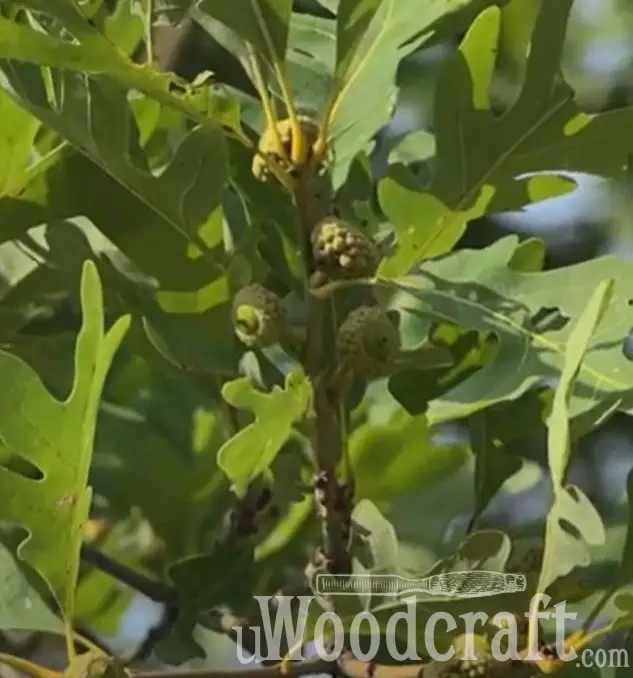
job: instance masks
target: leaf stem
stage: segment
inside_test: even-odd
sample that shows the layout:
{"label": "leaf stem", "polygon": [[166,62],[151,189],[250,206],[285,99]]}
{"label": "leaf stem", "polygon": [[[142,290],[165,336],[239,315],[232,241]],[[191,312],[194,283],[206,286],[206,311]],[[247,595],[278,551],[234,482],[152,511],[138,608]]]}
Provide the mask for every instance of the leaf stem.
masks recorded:
{"label": "leaf stem", "polygon": [[130,671],[131,678],[296,678],[321,673],[332,674],[336,672],[336,663],[327,661],[320,658],[312,658],[287,665],[287,672],[283,671],[279,664],[265,667],[224,670],[194,669],[174,672],[158,671]]}
{"label": "leaf stem", "polygon": [[[154,671],[130,672],[131,678],[301,678],[308,675],[325,674],[342,678],[424,678],[428,675],[444,675],[443,669],[447,662],[435,661],[395,665],[383,665],[355,658],[349,654],[344,654],[336,660],[329,661],[316,657],[294,662],[282,663],[271,666],[229,670],[220,670],[198,669],[174,672]],[[494,666],[500,676],[499,668],[506,665],[509,673],[520,675],[524,675],[516,664],[509,661],[494,661]],[[538,663],[523,659],[522,665],[530,671],[529,675],[539,668]],[[564,666],[565,662],[551,666],[555,672]]]}
{"label": "leaf stem", "polygon": [[146,0],[145,21],[145,39],[146,61],[149,65],[153,65],[154,59],[153,36],[152,29],[153,5],[153,0]]}
{"label": "leaf stem", "polygon": [[277,115],[264,78],[259,58],[253,47],[250,43],[246,43],[248,59],[252,72],[253,81],[261,102],[266,120],[266,130],[272,133],[278,153],[287,161],[291,160],[286,155],[284,146],[281,139],[277,125],[278,121]]}
{"label": "leaf stem", "polygon": [[617,591],[618,586],[617,584],[606,589],[603,594],[589,613],[582,625],[582,631],[589,634],[590,628],[613,596]]}
{"label": "leaf stem", "polygon": [[[283,65],[279,60],[276,53],[275,48],[268,30],[262,32],[269,53],[275,77],[280,88],[290,122],[292,137],[291,156],[290,160],[294,166],[302,166],[307,156],[307,150],[303,133],[298,117],[294,101],[294,97]],[[257,3],[252,3],[252,8],[256,15],[258,21],[261,26],[266,26],[266,22]]]}

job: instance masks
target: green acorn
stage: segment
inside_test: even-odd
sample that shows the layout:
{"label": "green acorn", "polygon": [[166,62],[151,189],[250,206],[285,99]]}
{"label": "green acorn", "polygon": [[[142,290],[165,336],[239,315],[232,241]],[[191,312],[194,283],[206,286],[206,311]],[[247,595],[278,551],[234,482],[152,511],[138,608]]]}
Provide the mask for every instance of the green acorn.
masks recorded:
{"label": "green acorn", "polygon": [[490,660],[488,656],[483,656],[473,659],[465,659],[461,660],[459,668],[459,675],[465,678],[485,678],[489,672]]}
{"label": "green acorn", "polygon": [[318,272],[331,279],[370,277],[374,274],[380,259],[379,249],[370,237],[346,221],[329,216],[317,225],[311,235],[312,251],[314,263]]}
{"label": "green acorn", "polygon": [[342,365],[348,366],[355,374],[367,379],[373,379],[387,376],[393,370],[400,348],[400,334],[396,322],[391,314],[376,306],[361,306],[351,312],[339,329],[337,344],[339,359]]}
{"label": "green acorn", "polygon": [[[276,127],[282,147],[278,146],[276,137],[272,129],[265,130],[258,142],[258,152],[254,155],[252,163],[252,172],[257,179],[264,182],[269,180],[271,172],[265,158],[270,158],[277,162],[288,173],[292,168],[289,161],[292,147],[292,135],[291,122],[288,118],[278,121]],[[305,135],[309,149],[308,158],[312,155],[312,147],[318,138],[319,130],[317,123],[311,118],[307,116],[298,116],[299,123]]]}
{"label": "green acorn", "polygon": [[255,283],[247,286],[238,291],[233,300],[232,313],[234,329],[237,336],[249,348],[270,346],[278,342],[284,332],[286,323],[286,313],[281,300],[278,295],[259,284]]}

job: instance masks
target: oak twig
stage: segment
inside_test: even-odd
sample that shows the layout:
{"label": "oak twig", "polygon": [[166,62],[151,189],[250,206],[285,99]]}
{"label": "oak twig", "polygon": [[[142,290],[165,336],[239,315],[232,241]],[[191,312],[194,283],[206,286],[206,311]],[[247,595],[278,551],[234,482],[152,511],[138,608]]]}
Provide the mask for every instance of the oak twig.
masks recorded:
{"label": "oak twig", "polygon": [[84,543],[81,550],[81,559],[87,564],[97,568],[124,584],[144,595],[153,601],[170,605],[176,602],[176,593],[173,588],[159,581],[155,580],[135,571],[123,564],[114,560],[99,550]]}
{"label": "oak twig", "polygon": [[130,672],[132,678],[300,678],[305,676],[323,673],[332,675],[338,673],[337,662],[330,662],[316,657],[305,660],[288,664],[285,672],[279,664],[267,667],[248,667],[243,669],[223,670],[196,669],[173,672],[167,672],[163,670],[153,671],[134,671]]}
{"label": "oak twig", "polygon": [[[325,674],[338,678],[415,678],[440,677],[444,674],[442,670],[448,668],[447,676],[455,675],[449,668],[450,663],[434,661],[395,665],[381,665],[373,662],[355,659],[351,654],[347,653],[334,660],[327,660],[316,657],[294,662],[278,664],[273,666],[228,670],[217,670],[201,669],[173,672],[156,671],[138,672],[131,672],[131,678],[301,678],[308,675]],[[507,675],[516,678],[526,678],[539,670],[532,662],[518,660],[493,663],[494,668],[491,674],[499,677]]]}
{"label": "oak twig", "polygon": [[327,197],[319,194],[319,179],[307,167],[297,178],[294,197],[301,238],[306,275],[304,296],[307,309],[306,347],[305,364],[314,388],[314,414],[312,441],[315,458],[319,473],[317,481],[318,501],[323,528],[324,553],[328,569],[334,572],[345,573],[350,571],[350,561],[348,552],[349,522],[341,514],[341,489],[337,477],[337,467],[342,455],[340,406],[328,388],[327,375],[337,366],[332,363],[333,353],[330,349],[335,331],[334,319],[331,302],[319,299],[311,293],[310,280],[315,270],[310,237],[315,225],[328,214],[329,201]]}

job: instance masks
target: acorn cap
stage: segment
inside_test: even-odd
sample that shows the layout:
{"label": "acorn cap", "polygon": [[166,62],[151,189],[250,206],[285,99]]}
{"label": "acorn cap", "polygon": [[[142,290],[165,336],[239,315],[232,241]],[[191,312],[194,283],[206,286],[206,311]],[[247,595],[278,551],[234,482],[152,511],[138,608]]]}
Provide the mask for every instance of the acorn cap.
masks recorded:
{"label": "acorn cap", "polygon": [[311,239],[313,259],[316,269],[332,279],[370,277],[375,273],[380,257],[378,248],[372,239],[360,230],[346,221],[332,217],[328,217],[319,223],[312,232]]}
{"label": "acorn cap", "polygon": [[286,322],[286,312],[281,300],[278,295],[259,284],[255,283],[247,286],[238,291],[234,298],[232,308],[232,315],[234,330],[239,339],[248,347],[265,347],[277,343],[284,331]]}
{"label": "acorn cap", "polygon": [[359,376],[369,379],[380,378],[388,375],[393,369],[401,346],[400,335],[399,331],[391,316],[381,308],[376,306],[361,306],[350,313],[339,329],[337,346],[340,363],[345,364]]}

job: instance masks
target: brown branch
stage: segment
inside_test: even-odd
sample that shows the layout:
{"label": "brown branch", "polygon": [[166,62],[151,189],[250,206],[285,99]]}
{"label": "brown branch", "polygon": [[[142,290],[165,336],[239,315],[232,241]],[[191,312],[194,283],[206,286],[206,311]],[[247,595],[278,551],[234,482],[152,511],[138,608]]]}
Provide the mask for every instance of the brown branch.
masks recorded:
{"label": "brown branch", "polygon": [[[301,678],[308,675],[325,674],[339,678],[426,678],[456,675],[452,668],[454,659],[447,662],[438,662],[434,661],[395,665],[382,665],[369,661],[364,661],[353,658],[350,654],[344,654],[337,660],[330,661],[316,657],[294,662],[275,664],[274,666],[227,670],[198,669],[173,672],[156,671],[130,672],[130,678]],[[510,675],[514,678],[526,678],[539,670],[537,666],[530,662],[518,660],[513,660],[502,662],[492,662],[489,675],[498,677]]]}
{"label": "brown branch", "polygon": [[363,661],[349,657],[344,656],[339,660],[338,665],[339,671],[347,678],[421,678],[428,663],[419,663],[404,665],[378,665],[373,662]]}
{"label": "brown branch", "polygon": [[338,673],[337,663],[324,660],[320,658],[311,658],[303,661],[288,663],[287,668],[280,664],[268,667],[263,667],[226,670],[195,669],[174,672],[158,671],[130,671],[131,678],[299,678],[310,675],[324,673],[332,675]]}
{"label": "brown branch", "polygon": [[[341,657],[337,663],[339,675],[348,678],[428,678],[439,678],[443,676],[447,678],[461,674],[456,665],[459,660],[451,659],[445,662],[432,661],[398,665],[379,665],[369,661],[361,661],[347,655]],[[538,666],[531,661],[515,660],[501,661],[491,660],[487,667],[485,675],[494,678],[501,678],[508,675],[514,678],[527,678],[535,673],[540,673]]]}
{"label": "brown branch", "polygon": [[81,549],[81,559],[87,564],[97,568],[156,602],[172,605],[176,599],[176,593],[173,588],[157,580],[152,579],[114,560],[99,550],[85,543]]}
{"label": "brown branch", "polygon": [[334,318],[330,301],[321,300],[311,293],[310,281],[316,269],[312,256],[311,234],[315,226],[328,212],[329,203],[328,196],[319,195],[321,180],[307,168],[296,178],[294,197],[302,245],[306,276],[304,292],[307,316],[305,364],[314,388],[314,418],[312,430],[312,444],[319,475],[317,481],[317,502],[323,526],[323,538],[326,563],[330,571],[341,573],[349,572],[351,565],[347,550],[349,539],[349,521],[341,513],[341,487],[337,479],[336,470],[342,455],[340,409],[338,400],[332,397],[327,378],[332,370],[336,368],[335,353],[331,350],[334,337]]}

